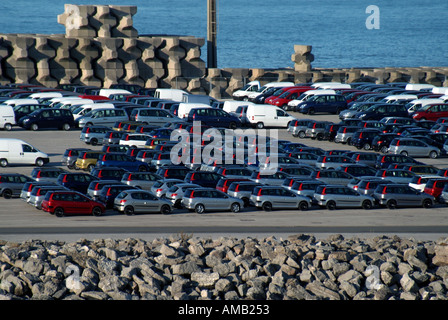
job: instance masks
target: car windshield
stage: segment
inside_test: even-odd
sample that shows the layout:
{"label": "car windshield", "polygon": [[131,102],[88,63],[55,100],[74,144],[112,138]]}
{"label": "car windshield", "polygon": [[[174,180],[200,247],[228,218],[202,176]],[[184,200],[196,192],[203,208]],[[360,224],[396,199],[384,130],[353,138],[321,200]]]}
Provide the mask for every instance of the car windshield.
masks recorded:
{"label": "car windshield", "polygon": [[78,108],[74,109],[72,113],[74,114],[78,114],[84,109],[81,107],[76,107]]}

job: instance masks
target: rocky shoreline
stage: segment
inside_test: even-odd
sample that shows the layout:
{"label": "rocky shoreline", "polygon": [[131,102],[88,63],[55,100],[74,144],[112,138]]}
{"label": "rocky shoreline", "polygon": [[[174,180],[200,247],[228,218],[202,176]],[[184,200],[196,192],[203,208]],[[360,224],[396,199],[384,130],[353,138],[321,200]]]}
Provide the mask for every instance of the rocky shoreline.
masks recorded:
{"label": "rocky shoreline", "polygon": [[202,239],[183,234],[147,241],[132,238],[120,239],[79,240],[74,242],[30,240],[19,243],[0,240],[0,300],[234,300],[448,300],[448,238],[435,241],[418,241],[414,239],[403,239],[396,236],[379,236],[371,238],[346,238],[337,234],[324,239],[304,234],[292,235],[285,239],[270,237],[264,239],[223,237],[216,239]]}

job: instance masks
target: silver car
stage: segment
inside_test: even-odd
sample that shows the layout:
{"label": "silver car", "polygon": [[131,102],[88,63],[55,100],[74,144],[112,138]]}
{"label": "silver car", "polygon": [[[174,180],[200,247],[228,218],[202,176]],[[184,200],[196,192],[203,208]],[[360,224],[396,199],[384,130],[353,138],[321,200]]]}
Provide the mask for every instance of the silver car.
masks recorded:
{"label": "silver car", "polygon": [[68,172],[66,170],[56,167],[42,167],[38,168],[34,168],[32,171],[30,176],[36,181],[43,182],[41,181],[57,182],[59,174]]}
{"label": "silver car", "polygon": [[361,194],[368,195],[372,195],[379,184],[392,184],[393,182],[389,180],[379,178],[375,177],[361,177],[358,183],[352,188]]}
{"label": "silver car", "polygon": [[357,131],[361,128],[357,126],[344,126],[340,128],[339,128],[334,139],[334,143],[350,144],[350,142],[352,138],[356,131]]}
{"label": "silver car", "polygon": [[116,131],[111,131],[109,128],[109,131],[105,133],[102,140],[104,144],[119,144],[119,142],[124,134],[126,134],[126,132]]}
{"label": "silver car", "polygon": [[28,200],[34,187],[37,186],[56,186],[58,185],[54,182],[46,181],[37,182],[39,181],[31,181],[24,184],[20,194],[20,199],[26,202],[28,202]]}
{"label": "silver car", "polygon": [[87,148],[70,148],[66,149],[63,155],[61,160],[61,164],[68,167],[70,169],[74,169],[75,167],[75,163],[77,159],[80,152],[84,151],[88,151],[91,149]]}
{"label": "silver car", "polygon": [[332,123],[328,121],[318,121],[310,123],[309,123],[307,128],[306,131],[306,136],[307,138],[316,139],[320,140],[323,139],[325,131],[326,131],[326,125],[330,123]]}
{"label": "silver car", "polygon": [[125,190],[118,194],[114,200],[114,209],[118,211],[127,215],[132,215],[138,213],[152,213],[156,212],[164,214],[169,214],[172,210],[172,203],[165,199],[161,199],[157,197],[149,191],[139,190]]}
{"label": "silver car", "polygon": [[404,184],[389,184],[387,185],[379,185],[375,190],[373,196],[376,200],[380,206],[385,206],[391,209],[394,209],[398,207],[418,207],[431,208],[435,202],[435,198],[428,194],[419,191],[412,188],[408,185]]}
{"label": "silver car", "polygon": [[109,128],[105,126],[92,126],[88,127],[84,127],[81,132],[80,135],[80,141],[82,141],[93,146],[103,144],[103,141],[106,133],[110,131],[110,128]]}
{"label": "silver car", "polygon": [[182,207],[181,202],[184,195],[186,191],[192,188],[201,188],[201,186],[196,184],[186,183],[179,183],[181,184],[176,184],[169,188],[165,195],[165,198],[170,201],[175,208],[180,208]]}
{"label": "silver car", "polygon": [[327,184],[335,184],[342,185],[346,186],[353,178],[353,176],[343,171],[336,170],[332,169],[323,169],[321,170],[317,170],[313,172],[310,176],[312,179],[317,179],[315,180],[321,181]]}
{"label": "silver car", "polygon": [[266,211],[270,211],[276,209],[292,209],[307,210],[312,204],[311,199],[307,197],[299,195],[293,192],[282,187],[272,186],[259,186],[255,187],[250,197],[250,204],[258,208],[260,208]]}
{"label": "silver car", "polygon": [[315,180],[296,180],[292,185],[290,189],[293,192],[299,194],[297,195],[305,196],[309,198],[313,201],[314,201],[314,194],[317,187],[325,184],[324,182]]}
{"label": "silver car", "polygon": [[14,173],[0,173],[0,194],[4,199],[9,199],[15,196],[20,196],[24,185],[28,182],[35,181],[31,178],[22,174]]}
{"label": "silver car", "polygon": [[33,189],[27,202],[33,206],[37,209],[41,210],[41,204],[45,197],[47,193],[55,191],[61,191],[68,190],[67,188],[60,186],[35,186]]}
{"label": "silver car", "polygon": [[157,181],[163,180],[164,179],[160,176],[152,172],[130,172],[124,174],[121,180],[121,183],[136,187],[145,190],[150,191],[151,189]]}
{"label": "silver car", "polygon": [[160,198],[160,197],[164,197],[169,188],[176,184],[183,183],[185,183],[185,181],[178,179],[164,179],[158,181],[151,187],[150,191],[155,195]]}
{"label": "silver car", "polygon": [[306,130],[309,124],[309,123],[313,123],[316,121],[309,119],[298,119],[294,126],[288,127],[288,131],[295,137],[304,138],[306,137]]}
{"label": "silver car", "polygon": [[89,196],[94,200],[100,199],[99,198],[99,196],[103,187],[105,186],[116,185],[119,183],[117,180],[95,180],[90,183],[87,190],[87,195]]}
{"label": "silver car", "polygon": [[354,160],[346,156],[342,155],[323,155],[319,157],[315,163],[315,167],[319,169],[335,169],[347,164],[355,164]]}
{"label": "silver car", "polygon": [[173,163],[171,160],[171,153],[167,152],[162,153],[154,154],[153,157],[150,162],[150,166],[155,169],[157,170],[161,167],[169,165],[173,165]]}
{"label": "silver car", "polygon": [[85,115],[77,119],[78,125],[80,128],[84,128],[85,126],[100,125],[104,126],[111,127],[117,122],[129,121],[129,117],[124,109],[118,108],[103,108],[99,109],[93,110]]}
{"label": "silver car", "polygon": [[191,211],[201,214],[207,211],[220,211],[229,210],[235,213],[239,212],[244,205],[243,200],[230,196],[227,194],[213,188],[196,188],[187,190],[181,202],[183,207]]}
{"label": "silver car", "polygon": [[416,175],[416,174],[411,171],[403,169],[380,169],[382,170],[378,170],[375,176],[384,179],[389,180],[396,183],[402,183],[409,184],[413,179]]}
{"label": "silver car", "polygon": [[420,140],[411,138],[395,138],[390,144],[388,151],[388,153],[395,154],[399,154],[407,156],[416,157],[428,157],[433,159],[437,158],[440,154],[440,149],[430,145]]}
{"label": "silver car", "polygon": [[245,208],[246,206],[247,208],[250,204],[250,197],[252,193],[254,188],[258,186],[261,186],[262,184],[250,181],[235,181],[230,184],[228,189],[227,190],[227,194],[228,194],[233,197],[243,200]]}
{"label": "silver car", "polygon": [[251,177],[249,178],[253,181],[258,183],[267,185],[280,186],[283,184],[284,180],[290,177],[291,176],[287,174],[280,171],[277,171],[276,173],[268,175],[265,175],[258,171],[254,171]]}
{"label": "silver car", "polygon": [[314,196],[315,200],[319,206],[324,207],[330,210],[333,210],[340,207],[345,208],[360,208],[369,209],[373,208],[375,201],[373,197],[366,195],[362,195],[348,186],[334,185],[325,185],[317,187]]}

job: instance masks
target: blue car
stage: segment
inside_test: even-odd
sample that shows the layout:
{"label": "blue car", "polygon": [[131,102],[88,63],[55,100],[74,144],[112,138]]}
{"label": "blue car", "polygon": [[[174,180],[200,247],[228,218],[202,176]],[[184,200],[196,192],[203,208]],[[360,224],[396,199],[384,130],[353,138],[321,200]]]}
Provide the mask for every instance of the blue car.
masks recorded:
{"label": "blue car", "polygon": [[57,183],[58,184],[71,190],[77,191],[86,194],[89,186],[92,181],[100,180],[98,178],[86,173],[62,173],[58,176]]}
{"label": "blue car", "polygon": [[239,118],[226,112],[226,111],[209,107],[204,107],[202,108],[194,108],[189,112],[188,117],[188,122],[199,121],[203,123],[208,126],[215,127],[220,127],[234,129],[241,127],[241,122]]}
{"label": "blue car", "polygon": [[295,111],[305,114],[324,113],[329,113],[338,114],[347,108],[347,102],[343,95],[337,94],[323,94],[321,95],[316,95],[312,97],[308,100],[300,103],[295,107]]}
{"label": "blue car", "polygon": [[140,172],[149,171],[150,167],[147,163],[139,161],[132,157],[124,153],[116,152],[112,152],[101,155],[96,164],[96,168],[111,167],[116,167],[124,169],[131,172],[135,172],[139,171]]}

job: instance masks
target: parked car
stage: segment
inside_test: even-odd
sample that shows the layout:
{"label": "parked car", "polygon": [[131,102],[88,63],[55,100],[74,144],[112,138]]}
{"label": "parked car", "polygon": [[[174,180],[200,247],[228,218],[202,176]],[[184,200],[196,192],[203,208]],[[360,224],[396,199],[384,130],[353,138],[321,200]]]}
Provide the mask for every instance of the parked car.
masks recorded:
{"label": "parked car", "polygon": [[328,121],[314,121],[316,122],[309,123],[307,128],[305,132],[305,137],[308,138],[320,140],[323,140],[326,129],[327,124],[332,123]]}
{"label": "parked car", "polygon": [[40,129],[47,129],[52,128],[61,129],[67,131],[76,126],[75,121],[72,114],[70,110],[64,109],[58,109],[46,108],[44,109],[37,110],[22,118],[21,125],[24,129],[36,131]]}
{"label": "parked car", "polygon": [[201,187],[203,188],[188,189],[185,194],[182,200],[182,206],[189,210],[194,211],[199,214],[205,213],[207,211],[220,211],[229,210],[235,213],[238,213],[244,205],[244,202],[240,199],[232,197],[225,193],[217,190],[213,188],[209,188]]}
{"label": "parked car", "polygon": [[45,197],[48,192],[61,191],[67,190],[67,189],[61,186],[55,185],[48,185],[44,186],[34,186],[27,201],[29,204],[40,210],[41,208],[41,204]]}
{"label": "parked car", "polygon": [[254,188],[263,184],[251,181],[233,181],[229,186],[226,193],[233,197],[243,200],[244,206],[244,207],[248,207],[250,204],[250,196],[252,193]]}
{"label": "parked car", "polygon": [[133,172],[141,172],[150,171],[150,167],[147,163],[139,161],[123,153],[117,152],[111,152],[103,154],[99,157],[96,164],[96,168],[110,167],[117,167]]}
{"label": "parked car", "polygon": [[438,174],[439,170],[438,168],[432,165],[418,164],[414,165],[410,164],[403,164],[402,169],[407,170],[414,173],[418,175],[426,174],[430,174],[434,175]]}
{"label": "parked car", "polygon": [[313,204],[314,202],[314,195],[315,191],[318,186],[326,184],[326,183],[322,181],[309,179],[304,179],[302,180],[298,179],[300,180],[295,180],[289,190],[299,195],[309,197]]}
{"label": "parked car", "polygon": [[50,161],[49,155],[39,150],[35,147],[24,141],[20,139],[10,138],[0,138],[0,167],[6,167],[10,165],[35,165],[39,167],[43,166]]}
{"label": "parked car", "polygon": [[156,174],[164,178],[165,179],[173,179],[184,180],[187,174],[191,172],[192,172],[192,170],[181,165],[173,165],[171,166],[165,166],[161,168],[159,168],[156,172]]}
{"label": "parked car", "polygon": [[389,180],[380,178],[375,176],[372,177],[361,177],[360,176],[359,181],[354,189],[361,194],[368,195],[372,195],[374,192],[377,186],[381,184],[383,185],[388,184],[392,184],[393,182]]}
{"label": "parked car", "polygon": [[356,131],[352,136],[351,143],[351,145],[359,149],[369,150],[372,149],[373,140],[382,132],[380,130],[373,128],[369,128],[371,129],[364,129]]}
{"label": "parked car", "polygon": [[345,164],[335,169],[341,171],[348,173],[354,177],[360,177],[373,176],[376,174],[377,170],[369,166],[362,164]]}
{"label": "parked car", "polygon": [[151,172],[127,172],[122,175],[121,180],[122,183],[127,185],[134,186],[137,188],[150,191],[153,185],[158,181],[163,179],[163,177]]}
{"label": "parked car", "polygon": [[30,177],[36,181],[44,181],[57,182],[57,181],[59,174],[67,172],[67,171],[57,167],[41,167],[37,168],[34,168],[31,172]]}
{"label": "parked car", "polygon": [[5,199],[11,199],[9,198],[20,196],[22,190],[24,186],[27,182],[31,182],[35,180],[25,175],[17,173],[0,173],[0,195]]}
{"label": "parked car", "polygon": [[234,129],[241,127],[241,122],[238,117],[234,116],[223,110],[212,108],[195,108],[191,109],[188,115],[188,122],[199,121],[206,123],[210,126],[217,127],[223,127],[227,128]]}
{"label": "parked car", "polygon": [[101,109],[96,109],[81,117],[76,120],[78,127],[83,128],[84,126],[101,125],[106,126],[111,128],[117,121],[129,121],[129,117],[124,109],[116,108],[103,108]]}
{"label": "parked car", "polygon": [[364,120],[364,121],[369,120],[380,120],[386,117],[409,117],[406,107],[404,105],[394,104],[390,104],[384,103],[386,104],[380,104],[374,105],[364,111],[359,112],[355,116],[356,118]]}
{"label": "parked car", "polygon": [[172,209],[172,205],[170,201],[166,199],[161,199],[157,197],[149,191],[139,190],[126,190],[121,192],[115,197],[113,207],[114,209],[127,215],[132,215],[138,213],[152,213],[156,212],[158,213],[167,214],[171,213]]}
{"label": "parked car", "polygon": [[251,205],[264,210],[269,211],[277,209],[292,209],[307,210],[311,207],[312,203],[308,197],[299,195],[280,186],[256,186],[253,190],[249,200]]}
{"label": "parked car", "polygon": [[423,191],[423,192],[432,196],[438,201],[444,188],[448,183],[448,178],[444,178],[441,177],[437,178],[432,178],[428,179],[428,180]]}
{"label": "parked car", "polygon": [[96,177],[100,180],[110,180],[121,181],[123,175],[129,172],[125,169],[118,167],[104,167],[100,168],[95,168],[89,173],[93,176]]}
{"label": "parked car", "polygon": [[103,187],[107,186],[120,184],[120,182],[116,180],[94,180],[88,186],[86,195],[90,197],[95,200],[98,200],[101,191]]}
{"label": "parked car", "polygon": [[372,152],[352,152],[345,155],[351,158],[358,164],[362,164],[367,165],[371,167],[374,167],[376,162],[377,156],[377,154]]}
{"label": "parked car", "polygon": [[314,194],[314,198],[319,206],[324,207],[330,210],[334,210],[338,208],[357,208],[372,209],[375,203],[375,199],[368,195],[363,195],[358,192],[347,186],[335,185],[323,185],[317,187]]}
{"label": "parked car", "polygon": [[347,102],[343,96],[338,94],[325,94],[323,95],[316,95],[312,97],[306,101],[299,104],[295,107],[295,111],[308,114],[321,113],[329,113],[338,114],[347,108]]}
{"label": "parked car", "polygon": [[98,197],[98,201],[104,204],[107,209],[112,209],[114,206],[114,201],[117,195],[123,191],[132,189],[133,190],[141,190],[131,186],[125,185],[121,183],[118,182],[117,184],[109,185],[104,185],[102,189],[100,191]]}
{"label": "parked car", "polygon": [[291,133],[293,137],[305,138],[306,136],[306,130],[310,122],[315,122],[315,120],[309,119],[297,119],[290,122],[290,127],[289,125],[287,131]]}
{"label": "parked car", "polygon": [[388,153],[395,154],[399,154],[407,156],[416,157],[428,157],[434,159],[440,156],[440,149],[430,145],[420,140],[413,138],[399,138],[395,138],[395,139],[391,141],[388,151]]}
{"label": "parked car", "polygon": [[436,175],[415,175],[415,177],[409,182],[409,186],[419,191],[423,192],[425,188],[427,182],[431,179],[439,179],[443,177]]}
{"label": "parked car", "polygon": [[295,153],[290,153],[289,156],[294,158],[298,160],[299,164],[308,165],[314,166],[317,160],[320,156],[319,155],[308,152],[299,152]]}
{"label": "parked car", "polygon": [[388,168],[390,164],[410,164],[414,165],[422,163],[418,161],[411,157],[399,154],[386,154],[384,155],[378,155],[375,165],[375,168],[381,169],[382,168]]}
{"label": "parked car", "polygon": [[391,141],[396,138],[400,136],[394,133],[379,133],[372,141],[372,145],[371,143],[372,148],[374,151],[378,151],[382,153],[387,153]]}
{"label": "parked car", "polygon": [[443,118],[448,117],[448,103],[433,103],[435,104],[430,104],[423,106],[411,114],[413,119],[418,121],[423,120],[428,120],[435,121],[440,118]]}
{"label": "parked car", "polygon": [[170,201],[175,208],[182,208],[182,206],[181,202],[187,190],[192,189],[200,188],[201,186],[196,184],[184,183],[173,184],[165,193],[165,198]]}
{"label": "parked car", "polygon": [[344,155],[323,155],[319,157],[315,163],[315,167],[319,169],[336,169],[346,164],[355,164],[355,161],[349,157],[348,157]]}
{"label": "parked car", "polygon": [[44,199],[41,204],[42,211],[48,212],[58,217],[62,217],[68,214],[91,214],[95,216],[99,216],[105,213],[106,208],[103,203],[95,201],[78,192],[70,191],[58,191],[54,192],[47,193]]}
{"label": "parked car", "polygon": [[280,171],[278,171],[273,174],[263,174],[262,172],[258,171],[254,171],[250,179],[255,182],[262,184],[274,186],[280,186],[282,185],[284,180],[291,176],[287,174]]}
{"label": "parked car", "polygon": [[353,135],[359,130],[359,126],[341,126],[338,130],[335,136],[334,141],[336,143],[349,144],[350,146]]}
{"label": "parked car", "polygon": [[415,175],[416,174],[412,172],[407,170],[401,169],[381,169],[377,171],[375,176],[384,179],[397,183],[402,183],[409,184],[413,179]]}
{"label": "parked car", "polygon": [[321,181],[327,184],[336,184],[347,185],[353,178],[354,177],[345,172],[336,170],[334,169],[317,169],[317,170],[313,172],[310,176],[311,179],[315,179],[316,180]]}
{"label": "parked car", "polygon": [[421,207],[428,208],[432,207],[435,201],[435,198],[425,193],[423,193],[410,187],[409,185],[403,184],[388,184],[386,185],[378,185],[374,192],[372,196],[376,199],[377,203],[381,206],[385,206],[391,209],[394,209],[398,207]]}
{"label": "parked car", "polygon": [[63,173],[58,176],[57,184],[64,186],[68,189],[80,192],[86,195],[88,187],[91,182],[95,180],[99,180],[99,179],[89,174],[85,173],[75,173],[69,172],[71,173]]}
{"label": "parked car", "polygon": [[74,164],[74,168],[78,170],[82,170],[86,171],[91,172],[95,166],[98,160],[101,156],[105,154],[106,153],[102,151],[86,150],[84,151],[80,151],[78,156],[77,159]]}
{"label": "parked car", "polygon": [[225,176],[223,176],[215,172],[201,171],[193,171],[195,172],[191,172],[187,173],[184,179],[184,182],[197,184],[202,186],[203,187],[207,187],[216,188],[216,186],[219,180]]}
{"label": "parked car", "polygon": [[151,188],[150,191],[155,195],[160,198],[165,196],[167,191],[174,185],[185,183],[185,181],[178,179],[170,178],[166,178],[162,180],[158,180]]}
{"label": "parked car", "polygon": [[91,149],[87,148],[67,148],[64,153],[61,160],[61,164],[67,166],[68,169],[73,169],[75,168],[75,164],[80,152],[84,151],[88,151]]}
{"label": "parked car", "polygon": [[103,144],[103,142],[105,134],[109,132],[110,130],[111,129],[105,126],[93,126],[85,127],[81,130],[80,139],[80,141],[82,141],[93,146],[99,145]]}

